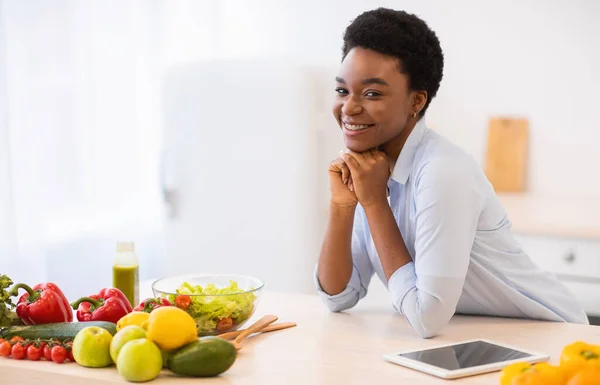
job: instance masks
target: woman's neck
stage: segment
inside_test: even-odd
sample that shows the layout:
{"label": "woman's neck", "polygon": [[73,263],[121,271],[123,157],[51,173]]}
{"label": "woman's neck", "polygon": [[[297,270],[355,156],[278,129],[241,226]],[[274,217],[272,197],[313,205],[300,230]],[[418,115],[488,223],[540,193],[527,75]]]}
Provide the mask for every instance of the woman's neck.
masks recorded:
{"label": "woman's neck", "polygon": [[397,160],[408,138],[412,132],[418,120],[409,119],[404,128],[398,135],[382,145],[378,148],[382,151],[387,155],[390,166],[390,171],[392,171]]}

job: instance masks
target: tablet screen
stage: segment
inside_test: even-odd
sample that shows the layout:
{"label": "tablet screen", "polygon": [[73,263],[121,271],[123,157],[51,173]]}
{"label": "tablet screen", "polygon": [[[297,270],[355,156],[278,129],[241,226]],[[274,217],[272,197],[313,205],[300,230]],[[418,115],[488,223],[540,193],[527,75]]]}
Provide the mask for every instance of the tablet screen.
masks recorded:
{"label": "tablet screen", "polygon": [[511,360],[520,359],[531,357],[531,355],[526,353],[482,341],[471,342],[436,348],[414,352],[398,354],[399,356],[442,368],[449,370],[454,370],[467,368]]}

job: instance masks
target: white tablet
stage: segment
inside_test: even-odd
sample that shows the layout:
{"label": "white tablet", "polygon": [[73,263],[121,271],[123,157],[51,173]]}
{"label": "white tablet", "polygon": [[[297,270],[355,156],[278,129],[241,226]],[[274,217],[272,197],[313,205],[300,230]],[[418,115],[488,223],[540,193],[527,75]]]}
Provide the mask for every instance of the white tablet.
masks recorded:
{"label": "white tablet", "polygon": [[530,351],[483,339],[479,339],[438,346],[421,350],[413,350],[387,354],[383,356],[387,361],[430,374],[441,378],[452,379],[501,370],[506,366],[518,362],[534,363],[546,361],[550,358],[547,354]]}

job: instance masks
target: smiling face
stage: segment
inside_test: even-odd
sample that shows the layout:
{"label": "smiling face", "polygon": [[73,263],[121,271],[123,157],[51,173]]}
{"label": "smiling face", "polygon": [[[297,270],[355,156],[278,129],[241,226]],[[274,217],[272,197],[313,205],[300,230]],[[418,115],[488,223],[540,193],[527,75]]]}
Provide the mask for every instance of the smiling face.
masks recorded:
{"label": "smiling face", "polygon": [[[419,117],[418,113],[424,106],[427,96],[425,91],[410,91],[408,77],[399,70],[399,59],[381,54],[375,51],[357,47],[351,50],[341,64],[336,81],[336,95],[333,107],[333,113],[344,134],[344,141],[347,148],[356,152],[363,152],[370,149],[378,148],[394,158],[398,156],[402,146]],[[417,111],[417,117],[411,116]]]}

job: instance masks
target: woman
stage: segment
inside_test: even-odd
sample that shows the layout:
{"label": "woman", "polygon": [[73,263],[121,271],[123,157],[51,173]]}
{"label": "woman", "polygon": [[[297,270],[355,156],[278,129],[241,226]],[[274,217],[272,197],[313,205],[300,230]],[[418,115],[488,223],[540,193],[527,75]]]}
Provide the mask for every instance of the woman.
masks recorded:
{"label": "woman", "polygon": [[587,316],[569,291],[553,276],[539,269],[521,249],[511,234],[509,219],[479,165],[460,148],[427,128],[424,118],[428,106],[437,93],[443,74],[443,54],[436,34],[419,18],[401,11],[380,8],[359,15],[345,31],[342,62],[339,70],[333,112],[343,133],[346,151],[329,165],[331,199],[328,225],[315,275],[318,291],[331,311],[341,311],[352,307],[365,296],[372,276],[376,274],[387,287],[396,310],[403,314],[417,333],[425,339],[438,334],[455,313],[526,318],[588,324]]}

